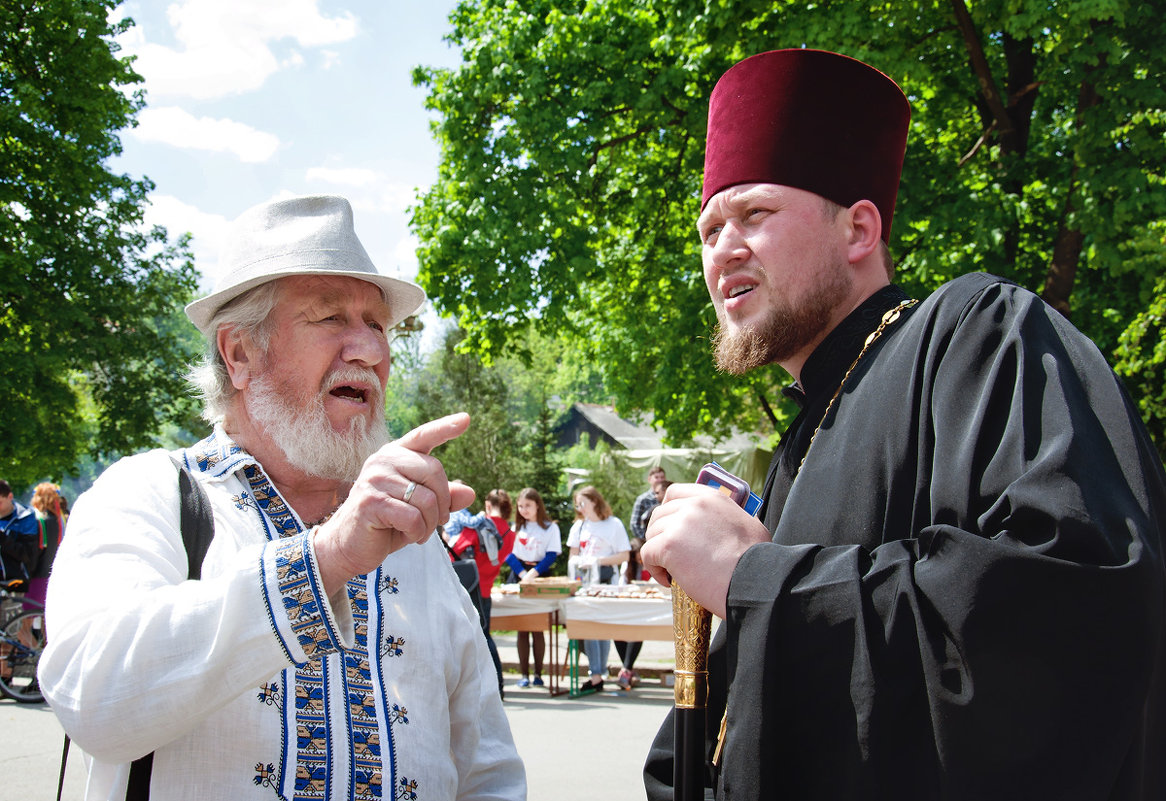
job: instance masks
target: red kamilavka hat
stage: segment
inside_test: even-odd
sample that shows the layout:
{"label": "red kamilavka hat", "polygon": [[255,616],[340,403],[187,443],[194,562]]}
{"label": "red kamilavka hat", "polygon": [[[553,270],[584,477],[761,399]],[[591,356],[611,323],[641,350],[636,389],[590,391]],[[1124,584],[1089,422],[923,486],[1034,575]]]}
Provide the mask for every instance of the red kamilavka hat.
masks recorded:
{"label": "red kamilavka hat", "polygon": [[906,143],[910,112],[909,104],[901,89],[885,74],[855,59],[827,51],[788,48],[755,55],[734,65],[720,78],[710,97],[702,204],[702,210],[712,196],[733,185],[749,183],[775,183],[810,191],[847,207],[864,198],[874,203],[882,218],[882,240],[888,241]]}

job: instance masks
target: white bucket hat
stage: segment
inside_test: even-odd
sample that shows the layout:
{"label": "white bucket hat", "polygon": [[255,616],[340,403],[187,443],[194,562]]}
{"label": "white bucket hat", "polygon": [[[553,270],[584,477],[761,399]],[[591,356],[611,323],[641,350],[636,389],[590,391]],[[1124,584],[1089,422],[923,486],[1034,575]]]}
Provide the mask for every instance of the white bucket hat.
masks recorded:
{"label": "white bucket hat", "polygon": [[186,315],[205,336],[214,337],[209,328],[210,320],[222,306],[253,287],[281,277],[308,275],[354,277],[382,288],[390,309],[390,326],[395,325],[419,309],[426,299],[424,291],[415,284],[379,274],[355,233],[351,206],[346,199],[334,196],[310,196],[264,203],[242,213],[230,227],[220,259],[221,272],[212,293],[185,306]]}

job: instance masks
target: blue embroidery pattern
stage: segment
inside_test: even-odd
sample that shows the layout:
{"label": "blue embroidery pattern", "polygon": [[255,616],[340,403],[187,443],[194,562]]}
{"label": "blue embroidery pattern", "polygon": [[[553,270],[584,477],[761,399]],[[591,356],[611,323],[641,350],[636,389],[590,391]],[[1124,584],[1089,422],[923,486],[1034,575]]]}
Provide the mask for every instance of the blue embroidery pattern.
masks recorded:
{"label": "blue embroidery pattern", "polygon": [[390,725],[400,724],[407,725],[408,721],[407,715],[408,713],[406,708],[394,703],[389,718]]}
{"label": "blue embroidery pattern", "polygon": [[326,653],[338,650],[338,644],[333,638],[318,602],[314,589],[307,552],[311,548],[306,538],[281,540],[276,546],[276,574],[284,609],[299,645],[303,648],[308,661],[320,658]]}
{"label": "blue embroidery pattern", "polygon": [[264,787],[275,788],[278,784],[278,773],[272,763],[256,763],[255,769],[256,775],[253,780],[255,785]]}
{"label": "blue embroidery pattern", "polygon": [[374,688],[367,644],[369,623],[368,618],[369,599],[363,577],[357,577],[348,582],[348,593],[351,603],[356,633],[356,648],[344,655],[349,719],[354,747],[353,756],[353,798],[357,801],[375,801],[382,797],[382,755]]}
{"label": "blue embroidery pattern", "polygon": [[257,698],[260,703],[269,706],[273,706],[277,709],[282,711],[283,706],[280,686],[278,682],[265,682],[260,688]]}
{"label": "blue embroidery pattern", "polygon": [[395,657],[403,655],[405,641],[403,637],[395,637],[391,634],[386,636],[381,649],[381,656]]}
{"label": "blue embroidery pattern", "polygon": [[252,497],[274,526],[280,537],[284,537],[299,533],[301,529],[294,515],[272,486],[262,471],[256,465],[252,464],[244,467],[243,471],[252,490]]}
{"label": "blue embroidery pattern", "polygon": [[329,737],[326,709],[326,697],[322,675],[309,670],[299,670],[296,677],[296,706],[297,758],[295,787],[297,795],[307,798],[325,798],[327,794],[328,776]]}
{"label": "blue embroidery pattern", "polygon": [[216,433],[212,434],[193,446],[188,451],[201,471],[206,472],[211,470],[222,462],[243,452],[242,448],[229,439],[224,442],[220,440]]}
{"label": "blue embroidery pattern", "polygon": [[302,756],[297,763],[295,787],[298,797],[311,798],[326,798],[327,777],[326,764],[321,760],[318,764],[306,763]]}
{"label": "blue embroidery pattern", "polygon": [[397,578],[388,576],[384,576],[381,580],[378,588],[381,593],[393,594],[397,594],[399,591]]}
{"label": "blue embroidery pattern", "polygon": [[244,491],[238,495],[232,496],[232,501],[236,508],[241,510],[249,507],[258,510],[258,505],[248,492]]}
{"label": "blue embroidery pattern", "polygon": [[403,777],[400,781],[400,786],[397,793],[396,798],[405,801],[414,801],[418,798],[417,793],[418,784],[416,780],[412,780]]}

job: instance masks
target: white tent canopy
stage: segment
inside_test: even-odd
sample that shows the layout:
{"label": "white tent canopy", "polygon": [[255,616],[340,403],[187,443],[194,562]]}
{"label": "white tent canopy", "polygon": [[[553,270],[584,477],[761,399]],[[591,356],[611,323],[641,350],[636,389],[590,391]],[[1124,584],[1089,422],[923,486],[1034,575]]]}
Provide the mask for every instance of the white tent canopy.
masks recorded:
{"label": "white tent canopy", "polygon": [[611,457],[640,475],[645,475],[652,466],[659,465],[663,467],[669,480],[677,482],[690,482],[695,480],[702,466],[709,462],[715,461],[726,470],[746,481],[754,492],[761,494],[772,452],[758,447],[754,446],[746,448],[723,449],[713,448],[673,448],[622,450],[614,450],[609,453]]}

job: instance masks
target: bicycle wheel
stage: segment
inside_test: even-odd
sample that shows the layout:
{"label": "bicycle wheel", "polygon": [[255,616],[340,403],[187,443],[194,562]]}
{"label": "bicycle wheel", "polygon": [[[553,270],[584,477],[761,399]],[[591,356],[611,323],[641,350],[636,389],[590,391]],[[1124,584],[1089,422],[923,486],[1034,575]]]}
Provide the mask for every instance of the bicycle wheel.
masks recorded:
{"label": "bicycle wheel", "polygon": [[5,622],[0,632],[0,693],[21,703],[38,703],[43,701],[36,673],[39,660],[45,644],[45,632],[44,615],[42,611],[30,610],[15,616]]}
{"label": "bicycle wheel", "polygon": [[22,595],[5,592],[0,586],[0,628],[11,618],[24,612],[35,611],[44,611],[43,603],[26,597]]}

